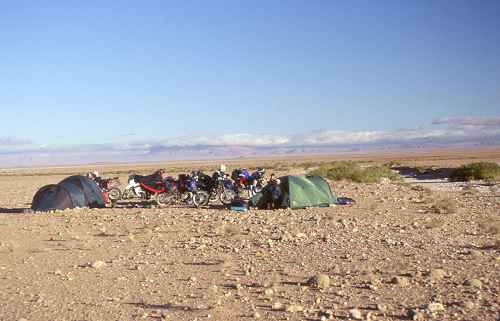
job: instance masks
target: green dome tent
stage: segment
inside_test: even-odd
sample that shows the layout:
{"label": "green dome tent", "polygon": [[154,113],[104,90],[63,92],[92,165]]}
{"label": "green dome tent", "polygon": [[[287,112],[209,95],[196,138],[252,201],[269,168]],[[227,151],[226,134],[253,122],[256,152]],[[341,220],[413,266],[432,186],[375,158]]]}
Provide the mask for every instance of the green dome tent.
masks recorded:
{"label": "green dome tent", "polygon": [[[284,176],[279,178],[280,180],[281,196],[278,202],[283,207],[295,208],[318,207],[324,207],[337,203],[337,198],[332,192],[328,183],[321,176]],[[265,186],[262,191],[253,196],[250,200],[250,205],[255,207],[264,208],[270,196]]]}

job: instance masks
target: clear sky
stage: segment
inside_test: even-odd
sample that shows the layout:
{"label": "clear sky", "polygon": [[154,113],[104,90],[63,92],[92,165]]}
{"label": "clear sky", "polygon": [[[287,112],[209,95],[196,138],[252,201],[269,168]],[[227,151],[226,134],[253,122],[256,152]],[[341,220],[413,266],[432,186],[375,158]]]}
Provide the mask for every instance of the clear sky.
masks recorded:
{"label": "clear sky", "polygon": [[390,131],[430,125],[434,119],[446,117],[500,117],[500,1],[421,0],[417,1],[183,1],[0,1],[0,136],[6,145],[27,141],[37,145],[91,144],[171,139],[177,137],[212,136],[240,133],[290,136],[319,130],[351,132],[364,131]]}

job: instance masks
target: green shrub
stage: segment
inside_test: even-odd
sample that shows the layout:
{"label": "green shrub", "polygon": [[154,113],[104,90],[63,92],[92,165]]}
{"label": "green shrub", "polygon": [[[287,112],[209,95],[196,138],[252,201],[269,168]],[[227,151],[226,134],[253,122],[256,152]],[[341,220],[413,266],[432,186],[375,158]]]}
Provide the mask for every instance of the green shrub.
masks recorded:
{"label": "green shrub", "polygon": [[323,164],[317,169],[311,172],[312,175],[316,175],[326,177],[333,180],[348,180],[360,183],[375,183],[379,182],[381,178],[385,177],[393,181],[397,181],[401,180],[401,177],[389,168],[384,166],[370,166],[362,169],[358,163],[351,161],[337,161],[331,163]]}
{"label": "green shrub", "polygon": [[491,162],[478,162],[464,165],[456,169],[452,172],[450,176],[450,180],[455,181],[459,181],[482,180],[482,179],[489,180],[495,180],[500,178],[500,167],[498,164]]}

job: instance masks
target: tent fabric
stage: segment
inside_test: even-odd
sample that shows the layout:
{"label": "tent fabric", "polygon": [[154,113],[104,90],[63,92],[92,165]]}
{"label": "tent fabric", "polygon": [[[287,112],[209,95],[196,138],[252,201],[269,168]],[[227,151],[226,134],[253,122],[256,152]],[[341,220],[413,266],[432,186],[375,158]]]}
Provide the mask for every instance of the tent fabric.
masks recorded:
{"label": "tent fabric", "polygon": [[[318,176],[285,176],[280,178],[281,197],[278,203],[283,207],[297,208],[314,207],[328,206],[336,203],[337,200],[335,195],[331,191],[329,184],[322,178]],[[251,204],[260,208],[264,208],[266,204],[270,201],[271,196],[269,192],[268,185],[262,191],[251,198]]]}
{"label": "tent fabric", "polygon": [[33,198],[32,204],[31,208],[36,211],[42,211],[61,210],[69,208],[83,207],[98,208],[105,207],[105,203],[101,192],[95,182],[83,176],[76,175],[66,178],[59,183],[45,186],[39,189]]}
{"label": "tent fabric", "polygon": [[[95,208],[104,207],[105,203],[100,190],[96,183],[85,176],[76,175],[68,177],[58,184],[66,184],[68,183],[73,185],[80,189],[81,192],[83,192],[84,200],[83,206],[78,206],[74,203],[75,207],[86,207]],[[81,193],[76,192],[76,194],[72,194],[74,198],[80,197]]]}
{"label": "tent fabric", "polygon": [[52,210],[68,208],[72,208],[73,204],[70,195],[65,188],[59,185],[55,184],[51,184],[40,188],[34,196],[32,202],[32,209],[36,211],[48,211]]}

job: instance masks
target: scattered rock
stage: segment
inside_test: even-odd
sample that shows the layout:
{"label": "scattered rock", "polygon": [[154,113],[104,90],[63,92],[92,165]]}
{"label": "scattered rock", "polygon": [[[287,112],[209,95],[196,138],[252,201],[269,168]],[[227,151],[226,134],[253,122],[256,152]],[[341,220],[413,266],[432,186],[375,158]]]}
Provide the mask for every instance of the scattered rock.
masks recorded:
{"label": "scattered rock", "polygon": [[467,286],[471,286],[480,289],[482,288],[482,282],[478,279],[468,279],[463,283]]}
{"label": "scattered rock", "polygon": [[446,276],[446,272],[442,269],[435,269],[431,270],[429,275],[431,283],[432,282],[437,282],[441,280]]}
{"label": "scattered rock", "polygon": [[424,311],[417,309],[411,309],[407,311],[407,316],[410,320],[417,321],[424,321],[427,319],[425,314]]}
{"label": "scattered rock", "polygon": [[271,288],[268,288],[264,290],[264,294],[269,297],[273,296],[274,292],[275,291]]}
{"label": "scattered rock", "polygon": [[333,318],[334,316],[333,311],[329,310],[321,310],[318,314],[319,317],[321,321],[329,320]]}
{"label": "scattered rock", "polygon": [[286,307],[286,311],[292,313],[302,312],[304,309],[301,305],[295,304],[291,304]]}
{"label": "scattered rock", "polygon": [[376,306],[377,310],[381,312],[382,313],[384,313],[388,311],[388,309],[387,305],[383,304],[377,304]]}
{"label": "scattered rock", "polygon": [[273,302],[272,309],[272,310],[279,311],[284,309],[283,304],[279,302],[275,302],[274,304]]}
{"label": "scattered rock", "polygon": [[445,310],[444,305],[440,303],[433,302],[428,304],[424,307],[430,312],[433,313],[443,311]]}
{"label": "scattered rock", "polygon": [[396,284],[402,287],[407,287],[411,284],[410,283],[407,277],[396,276],[392,278],[391,282],[394,284]]}
{"label": "scattered rock", "polygon": [[465,310],[474,310],[476,306],[476,304],[474,302],[470,301],[465,301],[461,304]]}
{"label": "scattered rock", "polygon": [[330,284],[330,278],[328,275],[324,274],[317,274],[319,275],[312,276],[307,282],[308,285],[321,289],[325,290],[325,289],[329,288]]}
{"label": "scattered rock", "polygon": [[356,309],[353,309],[349,310],[350,317],[354,319],[355,320],[362,320],[363,318],[363,316],[360,310]]}
{"label": "scattered rock", "polygon": [[91,263],[90,267],[94,268],[95,269],[100,269],[106,266],[106,263],[102,261],[98,260]]}

